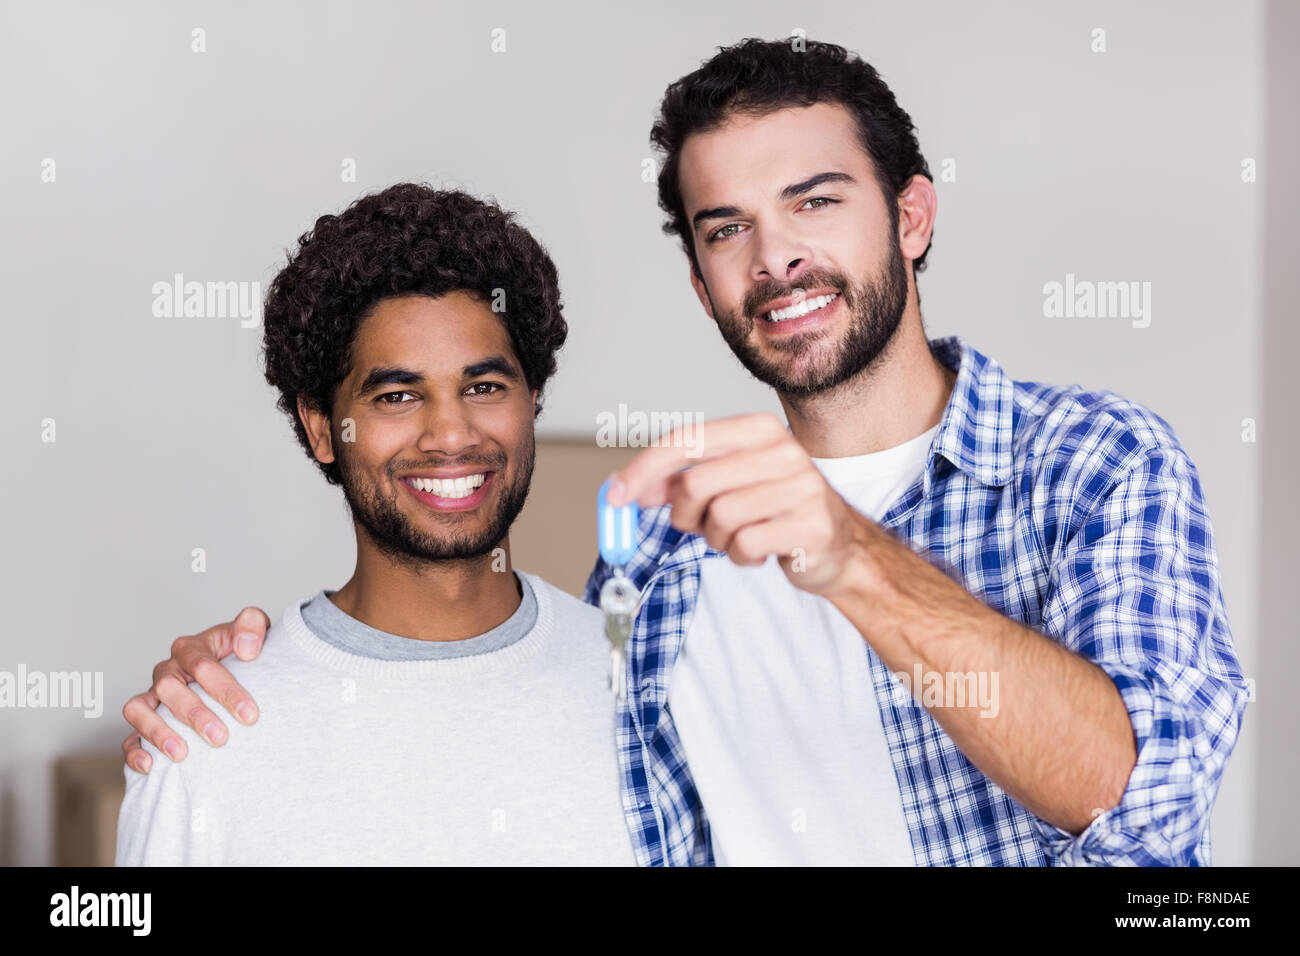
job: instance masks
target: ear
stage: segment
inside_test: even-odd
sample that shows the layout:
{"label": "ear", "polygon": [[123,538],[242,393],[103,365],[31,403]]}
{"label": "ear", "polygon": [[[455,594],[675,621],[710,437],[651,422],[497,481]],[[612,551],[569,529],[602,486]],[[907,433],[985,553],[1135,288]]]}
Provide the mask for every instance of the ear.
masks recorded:
{"label": "ear", "polygon": [[689,275],[692,286],[705,311],[711,319],[715,319],[713,307],[708,294],[706,286],[702,278],[697,271],[693,262],[688,262],[689,268]]}
{"label": "ear", "polygon": [[929,244],[937,212],[937,196],[930,180],[921,174],[915,174],[898,197],[899,209],[899,242],[902,256],[910,262],[922,255]]}
{"label": "ear", "polygon": [[331,463],[336,459],[332,447],[331,420],[313,405],[303,396],[299,396],[297,402],[298,415],[306,432],[316,459],[322,463]]}
{"label": "ear", "polygon": [[538,391],[537,389],[533,389],[530,393],[531,404],[534,417],[536,416],[536,406]]}

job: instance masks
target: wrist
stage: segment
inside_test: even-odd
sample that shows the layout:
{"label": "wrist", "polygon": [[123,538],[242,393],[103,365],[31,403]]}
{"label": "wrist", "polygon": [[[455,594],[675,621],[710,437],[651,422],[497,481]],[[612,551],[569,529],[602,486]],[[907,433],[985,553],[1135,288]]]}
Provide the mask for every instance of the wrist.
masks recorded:
{"label": "wrist", "polygon": [[870,606],[879,602],[883,582],[879,566],[877,536],[888,535],[866,518],[855,513],[851,521],[850,537],[846,544],[839,574],[834,582],[822,595],[831,601],[842,613],[849,615],[849,608]]}

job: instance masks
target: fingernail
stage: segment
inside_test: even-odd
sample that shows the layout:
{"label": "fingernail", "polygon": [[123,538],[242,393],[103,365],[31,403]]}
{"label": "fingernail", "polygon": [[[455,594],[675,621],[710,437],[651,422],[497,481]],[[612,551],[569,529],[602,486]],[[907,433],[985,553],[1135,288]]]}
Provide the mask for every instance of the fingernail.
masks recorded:
{"label": "fingernail", "polygon": [[251,634],[239,634],[235,640],[235,648],[238,656],[242,657],[246,656],[250,656],[256,653],[257,647],[256,639]]}
{"label": "fingernail", "polygon": [[217,745],[223,742],[222,729],[221,725],[213,721],[204,726],[204,734],[210,743]]}
{"label": "fingernail", "polygon": [[624,503],[623,498],[626,492],[626,486],[623,481],[617,480],[612,483],[607,493],[607,501],[615,507],[619,507]]}
{"label": "fingernail", "polygon": [[170,758],[175,759],[179,750],[179,742],[174,738],[168,738],[164,743],[163,750]]}
{"label": "fingernail", "polygon": [[256,719],[257,714],[255,709],[249,702],[245,701],[240,703],[236,709],[236,714],[241,721],[247,725],[253,723]]}
{"label": "fingernail", "polygon": [[148,773],[151,763],[151,759],[148,754],[142,754],[135,760],[135,767],[138,772],[143,773]]}

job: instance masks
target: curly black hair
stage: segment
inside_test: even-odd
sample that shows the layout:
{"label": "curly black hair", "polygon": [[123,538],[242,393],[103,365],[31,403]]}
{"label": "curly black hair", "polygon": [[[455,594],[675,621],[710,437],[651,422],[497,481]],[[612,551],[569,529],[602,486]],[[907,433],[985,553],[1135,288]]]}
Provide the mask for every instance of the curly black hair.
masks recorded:
{"label": "curly black hair", "polygon": [[[315,462],[306,432],[297,414],[298,397],[331,417],[336,389],[350,371],[355,337],[359,324],[383,299],[412,294],[439,297],[453,291],[466,291],[491,302],[504,292],[505,311],[500,313],[530,389],[538,390],[537,413],[541,411],[541,391],[557,368],[556,355],[568,336],[556,269],[547,251],[516,221],[513,213],[460,191],[440,191],[423,184],[401,183],[356,200],[342,214],[321,216],[298,240],[298,248],[269,285],[264,306],[264,355],[266,380],[281,393],[277,405],[290,419],[298,440]],[[317,463],[331,484],[340,483],[338,463]]]}
{"label": "curly black hair", "polygon": [[[666,90],[650,135],[652,145],[665,154],[658,178],[658,204],[668,217],[662,231],[678,236],[697,276],[700,270],[678,182],[681,147],[691,133],[715,131],[736,113],[760,116],[781,109],[833,102],[844,107],[856,118],[859,140],[871,159],[876,178],[884,192],[895,230],[899,219],[895,198],[912,177],[918,173],[933,181],[910,118],[874,68],[840,45],[792,37],[772,42],[751,37],[720,51],[695,71],[672,83]],[[923,271],[930,245],[912,264],[916,273]]]}

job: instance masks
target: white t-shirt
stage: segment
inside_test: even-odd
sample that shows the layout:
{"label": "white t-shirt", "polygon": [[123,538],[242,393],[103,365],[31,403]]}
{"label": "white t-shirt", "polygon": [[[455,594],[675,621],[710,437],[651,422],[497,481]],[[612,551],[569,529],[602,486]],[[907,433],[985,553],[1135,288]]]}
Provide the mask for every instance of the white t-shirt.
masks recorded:
{"label": "white t-shirt", "polygon": [[[773,555],[761,567],[739,567],[724,557],[704,560],[697,605],[670,679],[667,703],[710,823],[715,856],[719,865],[915,865],[892,760],[885,741],[864,638],[828,600],[794,588]],[[864,456],[812,460],[833,488],[865,516],[878,521],[922,473],[936,427],[901,445]]]}

